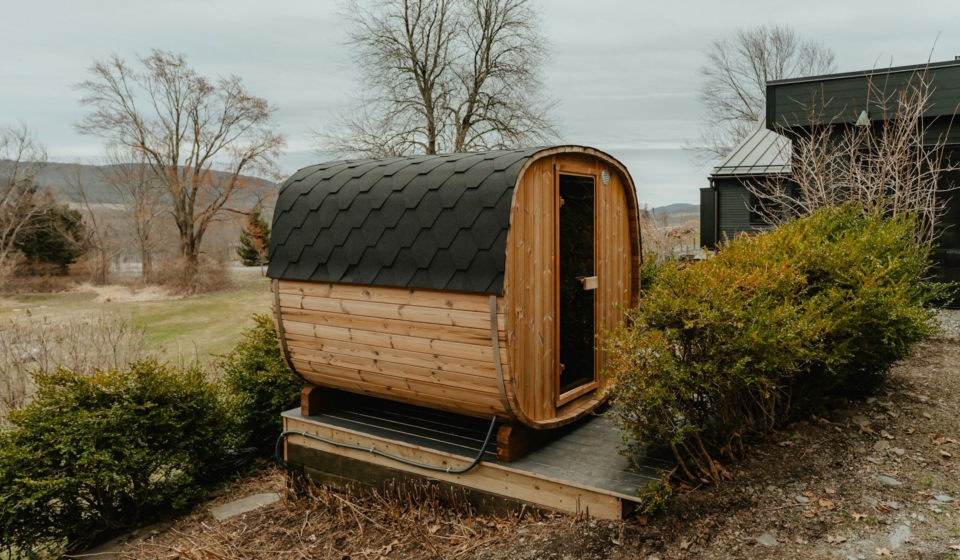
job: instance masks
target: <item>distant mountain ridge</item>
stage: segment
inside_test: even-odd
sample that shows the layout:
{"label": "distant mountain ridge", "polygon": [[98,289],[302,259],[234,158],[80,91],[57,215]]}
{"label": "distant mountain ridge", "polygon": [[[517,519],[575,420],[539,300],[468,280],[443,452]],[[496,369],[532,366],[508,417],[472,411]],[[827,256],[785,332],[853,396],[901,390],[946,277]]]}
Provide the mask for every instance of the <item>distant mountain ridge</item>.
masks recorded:
{"label": "distant mountain ridge", "polygon": [[[40,186],[48,188],[69,202],[77,202],[79,198],[79,193],[76,187],[77,172],[79,168],[79,179],[82,183],[88,201],[93,204],[122,204],[123,200],[119,192],[106,181],[107,172],[114,166],[107,166],[72,163],[47,163],[36,179]],[[271,200],[275,198],[278,185],[270,181],[254,177],[244,176],[255,186],[258,191],[271,192]],[[235,200],[233,205],[237,207],[249,206],[255,203],[257,197],[251,196],[246,196]]]}
{"label": "distant mountain ridge", "polygon": [[665,213],[663,214],[694,213],[699,213],[700,209],[700,205],[687,203],[675,203],[664,206],[652,208],[652,211],[658,214]]}

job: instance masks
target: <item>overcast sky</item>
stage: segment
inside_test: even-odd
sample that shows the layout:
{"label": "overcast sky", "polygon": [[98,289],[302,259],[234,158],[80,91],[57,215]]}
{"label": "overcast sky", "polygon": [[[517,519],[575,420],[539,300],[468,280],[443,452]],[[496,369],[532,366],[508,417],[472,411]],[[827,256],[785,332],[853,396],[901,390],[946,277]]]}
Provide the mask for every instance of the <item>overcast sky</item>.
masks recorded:
{"label": "overcast sky", "polygon": [[[925,62],[932,51],[933,61],[949,60],[960,53],[960,0],[893,1],[809,0],[787,4],[766,1],[598,0],[541,0],[544,31],[552,43],[554,55],[545,73],[550,94],[558,98],[566,142],[592,146],[611,153],[628,167],[638,187],[639,201],[655,207],[675,202],[696,202],[709,170],[696,168],[681,147],[684,141],[695,139],[700,111],[696,96],[703,50],[711,40],[731,35],[734,29],[768,23],[788,23],[804,36],[825,43],[836,52],[839,72]],[[335,0],[237,0],[141,1],[133,0],[0,0],[0,125],[21,119],[34,129],[57,161],[85,160],[94,163],[100,149],[100,140],[79,135],[73,127],[84,114],[72,85],[85,79],[91,62],[115,53],[129,59],[154,47],[184,53],[196,70],[208,76],[235,74],[242,77],[250,91],[278,105],[277,124],[291,143],[281,163],[286,174],[317,161],[311,153],[310,129],[319,128],[354,89]]]}

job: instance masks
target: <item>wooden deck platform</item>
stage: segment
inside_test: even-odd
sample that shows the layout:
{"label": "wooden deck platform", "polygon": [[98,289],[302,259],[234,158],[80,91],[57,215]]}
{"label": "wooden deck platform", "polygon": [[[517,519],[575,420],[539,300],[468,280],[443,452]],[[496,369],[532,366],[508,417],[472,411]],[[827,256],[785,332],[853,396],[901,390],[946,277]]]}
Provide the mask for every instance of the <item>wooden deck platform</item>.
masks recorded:
{"label": "wooden deck platform", "polygon": [[[292,434],[286,440],[285,457],[292,467],[319,483],[335,486],[381,487],[392,482],[435,482],[445,490],[460,492],[477,507],[498,510],[527,506],[547,510],[587,514],[602,519],[618,519],[630,514],[637,500],[636,491],[645,483],[659,478],[658,469],[672,469],[673,463],[649,457],[637,458],[638,467],[630,468],[630,461],[618,453],[620,433],[601,412],[568,427],[536,433],[544,439],[537,448],[522,458],[508,464],[497,461],[495,446],[491,442],[476,468],[462,474],[430,471],[405,464],[361,450],[344,448]],[[283,413],[285,430],[306,432],[337,442],[371,448],[420,463],[456,469],[469,465],[479,453],[489,426],[489,421],[366,397],[353,397],[341,407],[307,418],[297,408]]]}

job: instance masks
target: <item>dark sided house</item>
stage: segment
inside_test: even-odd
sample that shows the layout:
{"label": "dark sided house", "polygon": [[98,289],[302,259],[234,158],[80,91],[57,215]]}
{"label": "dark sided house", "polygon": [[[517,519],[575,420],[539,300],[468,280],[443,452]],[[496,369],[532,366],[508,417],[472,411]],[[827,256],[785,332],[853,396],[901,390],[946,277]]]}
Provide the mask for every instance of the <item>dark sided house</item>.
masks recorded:
{"label": "dark sided house", "polygon": [[755,131],[733,150],[727,158],[714,168],[709,178],[710,187],[701,189],[701,244],[711,249],[728,239],[733,239],[737,234],[758,232],[769,228],[758,211],[759,204],[748,188],[749,184],[761,186],[772,180],[788,180],[790,173],[790,159],[791,143],[787,138],[765,127],[765,121],[760,121]]}
{"label": "dark sided house", "polygon": [[[896,109],[895,103],[887,103],[885,107],[874,102],[879,98],[894,99],[897,92],[924,73],[933,87],[930,102],[924,113],[924,124],[928,126],[924,141],[930,145],[944,143],[944,160],[955,163],[960,159],[960,122],[953,123],[960,109],[960,60],[774,81],[767,85],[767,108],[762,128],[742,143],[711,175],[709,188],[701,190],[701,221],[703,244],[710,248],[739,232],[763,230],[765,226],[759,216],[752,212],[751,196],[743,185],[748,181],[762,182],[775,174],[790,174],[789,157],[780,157],[774,165],[772,158],[764,159],[763,154],[771,153],[771,147],[808,135],[814,126],[828,124],[844,126],[871,126],[880,128]],[[941,186],[949,208],[940,225],[940,234],[934,254],[935,275],[942,280],[960,280],[960,192],[950,191],[960,185],[960,172],[952,171],[941,174]],[[774,152],[786,156],[790,149]]]}

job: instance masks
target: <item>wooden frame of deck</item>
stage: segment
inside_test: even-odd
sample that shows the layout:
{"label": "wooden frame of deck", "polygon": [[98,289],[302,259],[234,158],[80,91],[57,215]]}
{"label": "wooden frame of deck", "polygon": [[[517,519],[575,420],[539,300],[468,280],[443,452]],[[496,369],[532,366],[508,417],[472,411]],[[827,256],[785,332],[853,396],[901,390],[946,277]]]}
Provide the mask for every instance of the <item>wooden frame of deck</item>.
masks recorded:
{"label": "wooden frame of deck", "polygon": [[[474,506],[481,502],[494,506],[490,509],[502,512],[504,503],[510,508],[526,507],[573,514],[583,514],[602,519],[621,519],[630,514],[638,501],[635,490],[632,494],[598,487],[543,473],[550,467],[535,468],[500,463],[490,451],[474,469],[462,474],[451,474],[427,470],[397,462],[365,451],[343,448],[294,434],[287,437],[284,449],[285,460],[316,483],[334,487],[357,486],[382,488],[392,482],[428,482],[440,485],[443,489],[472,494]],[[400,440],[368,432],[376,430],[348,429],[322,416],[306,417],[296,408],[283,414],[284,430],[301,431],[337,442],[369,448],[424,464],[458,469],[470,464],[474,458]],[[647,467],[643,474],[632,474],[637,481],[655,480],[654,468]],[[618,457],[615,445],[610,451],[611,456]],[[564,444],[561,437],[555,444]]]}

